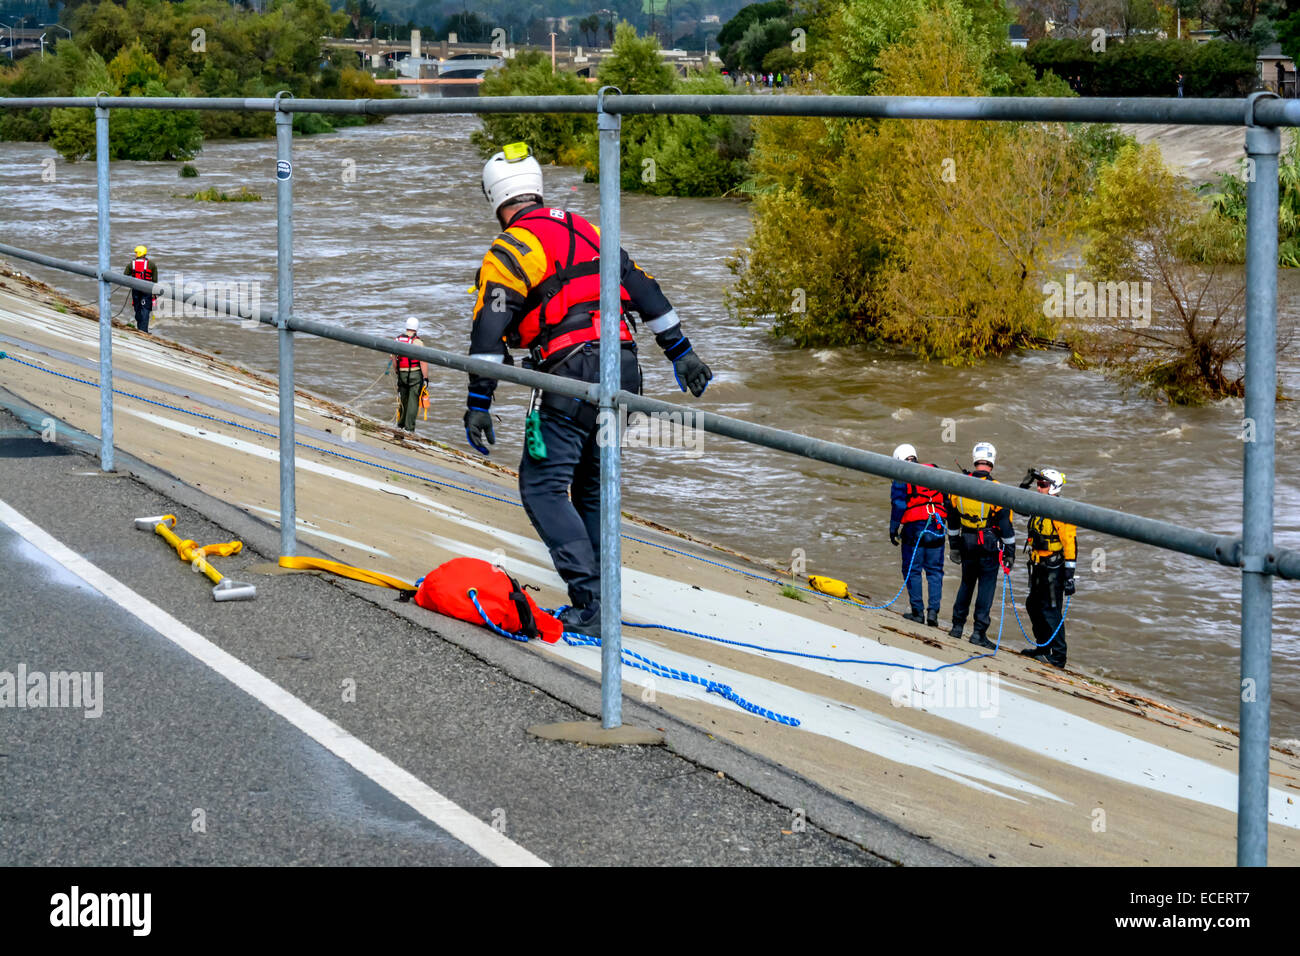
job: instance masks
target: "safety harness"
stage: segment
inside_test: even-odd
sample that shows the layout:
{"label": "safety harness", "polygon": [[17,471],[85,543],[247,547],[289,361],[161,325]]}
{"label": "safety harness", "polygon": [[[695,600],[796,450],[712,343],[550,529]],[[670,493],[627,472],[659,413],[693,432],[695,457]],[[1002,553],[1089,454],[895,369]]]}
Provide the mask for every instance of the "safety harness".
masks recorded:
{"label": "safety harness", "polygon": [[[542,207],[525,213],[509,225],[521,227],[538,239],[548,265],[549,274],[531,289],[522,302],[522,316],[515,331],[520,346],[531,348],[539,366],[567,349],[600,339],[599,237],[592,226],[582,218],[563,210]],[[634,340],[625,315],[620,325],[620,340],[627,342]],[[630,301],[627,292],[620,288],[621,301]]]}
{"label": "safety harness", "polygon": [[[936,518],[941,528],[946,521],[947,515],[942,492],[908,483],[906,487],[907,502],[906,507],[900,519],[900,524],[926,520],[928,518]],[[938,467],[933,464],[928,464],[927,467]]]}
{"label": "safety harness", "polygon": [[[396,367],[399,372],[420,368],[420,360],[399,354],[396,358]],[[414,344],[418,342],[418,337],[407,332],[405,332],[396,336],[396,341],[406,344]]]}

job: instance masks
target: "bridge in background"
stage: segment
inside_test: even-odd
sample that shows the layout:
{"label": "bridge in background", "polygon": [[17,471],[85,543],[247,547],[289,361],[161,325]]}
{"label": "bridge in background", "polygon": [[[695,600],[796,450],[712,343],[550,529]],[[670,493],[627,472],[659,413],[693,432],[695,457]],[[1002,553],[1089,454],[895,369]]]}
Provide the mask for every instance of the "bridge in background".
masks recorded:
{"label": "bridge in background", "polygon": [[[444,40],[422,43],[418,31],[414,31],[410,41],[322,37],[323,46],[330,49],[354,51],[363,59],[363,66],[372,69],[396,69],[402,60],[423,57],[426,63],[425,75],[411,79],[436,79],[439,73],[463,69],[448,62],[460,58],[502,61],[526,50],[536,50],[548,56],[553,53],[549,44],[543,45],[455,42]],[[589,48],[579,45],[564,44],[554,47],[555,68],[584,75],[593,75],[595,67],[612,52],[609,48]],[[690,53],[680,50],[662,50],[661,57],[684,71],[689,68],[703,68],[707,62],[720,66],[722,62],[713,54]],[[432,60],[444,65],[436,72],[432,71],[427,66]]]}

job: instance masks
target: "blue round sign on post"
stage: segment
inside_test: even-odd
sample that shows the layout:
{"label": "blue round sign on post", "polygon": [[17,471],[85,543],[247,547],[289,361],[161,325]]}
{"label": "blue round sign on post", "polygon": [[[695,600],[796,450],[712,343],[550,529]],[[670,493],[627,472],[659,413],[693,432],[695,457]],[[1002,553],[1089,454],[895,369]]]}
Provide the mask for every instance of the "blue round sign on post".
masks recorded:
{"label": "blue round sign on post", "polygon": [[277,161],[277,167],[276,176],[278,180],[289,180],[292,175],[292,162],[285,160]]}

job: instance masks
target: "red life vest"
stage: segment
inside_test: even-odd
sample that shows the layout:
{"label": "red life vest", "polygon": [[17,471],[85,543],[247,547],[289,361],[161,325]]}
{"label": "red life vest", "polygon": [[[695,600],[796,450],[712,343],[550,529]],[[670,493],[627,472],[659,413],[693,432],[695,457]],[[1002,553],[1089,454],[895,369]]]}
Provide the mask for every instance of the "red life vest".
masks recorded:
{"label": "red life vest", "polygon": [[[400,371],[420,368],[420,360],[404,356],[395,356],[396,368]],[[397,341],[409,344],[414,343],[417,337],[408,333],[403,333],[395,337]]]}
{"label": "red life vest", "polygon": [[[917,521],[925,521],[933,515],[940,525],[946,522],[946,513],[943,494],[938,491],[906,483],[907,505],[900,519],[900,523],[907,523]],[[927,463],[927,467],[938,467],[931,463]]]}
{"label": "red life vest", "polygon": [[540,638],[547,643],[558,642],[564,627],[557,618],[542,611],[515,580],[499,568],[483,560],[463,557],[449,560],[428,574],[421,582],[414,599],[419,606],[468,622],[484,625],[484,620],[470,595],[471,591],[488,619],[501,628],[511,633]]}
{"label": "red life vest", "polygon": [[[539,240],[548,265],[547,273],[529,293],[524,302],[524,313],[517,326],[518,344],[522,347],[537,347],[542,359],[571,346],[600,339],[599,237],[594,228],[583,218],[567,211],[543,207],[526,213],[513,221],[509,226],[523,228]],[[556,326],[573,313],[580,313],[589,306],[592,322],[558,335],[551,334]],[[620,340],[632,341],[632,335],[624,319],[620,324]],[[631,301],[627,291],[620,286],[621,301]]]}
{"label": "red life vest", "polygon": [[132,277],[143,280],[149,281],[153,281],[152,268],[147,258],[136,258],[131,262]]}

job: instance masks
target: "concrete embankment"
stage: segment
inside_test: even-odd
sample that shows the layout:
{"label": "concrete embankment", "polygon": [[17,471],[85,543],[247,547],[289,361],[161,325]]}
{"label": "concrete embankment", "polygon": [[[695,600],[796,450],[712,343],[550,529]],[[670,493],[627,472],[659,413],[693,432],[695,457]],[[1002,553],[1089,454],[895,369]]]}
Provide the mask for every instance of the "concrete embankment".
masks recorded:
{"label": "concrete embankment", "polygon": [[[1244,156],[1245,127],[1191,126],[1143,124],[1121,124],[1119,130],[1133,137],[1141,144],[1153,142],[1159,147],[1167,164],[1195,185],[1212,182],[1225,173],[1241,175]],[[1288,132],[1283,144],[1285,149],[1294,133]]]}
{"label": "concrete embankment", "polygon": [[[759,718],[697,685],[625,671],[629,715],[672,728],[668,746],[710,767],[729,761],[730,775],[814,824],[872,849],[881,858],[927,862],[955,859],[942,852],[926,857],[910,832],[934,849],[973,861],[1020,864],[1227,864],[1234,861],[1237,741],[1234,730],[1075,671],[1057,672],[1006,651],[933,673],[923,670],[968,660],[970,645],[903,621],[896,612],[867,610],[808,593],[783,596],[777,572],[761,563],[629,518],[624,528],[625,617],[716,636],[744,647],[656,629],[626,629],[626,647],[669,666],[729,685],[746,700],[800,721],[797,727]],[[522,512],[509,471],[425,441],[404,439],[326,399],[301,392],[297,397],[299,537],[334,558],[413,580],[453,555],[486,556],[540,589],[543,605],[562,601],[560,582]],[[266,556],[274,552],[278,501],[275,382],[210,356],[121,328],[115,332],[116,416],[116,445],[146,467],[161,469],[221,513],[195,509],[225,530],[261,526]],[[98,433],[97,328],[75,305],[9,274],[0,290],[0,347],[15,360],[0,360],[0,384],[37,409],[88,433]],[[517,679],[593,713],[598,651],[515,643],[404,605],[400,614],[435,643],[446,639],[468,647]],[[1275,749],[1271,805],[1271,861],[1296,864],[1300,758]],[[201,581],[186,575],[187,595],[211,621],[228,611],[209,600]],[[354,636],[357,654],[381,653],[386,635],[368,631]],[[414,631],[395,673],[424,652]],[[422,705],[418,692],[393,705],[393,720]],[[497,731],[519,747],[524,728],[505,720]],[[293,643],[311,654],[313,636],[295,633]],[[156,550],[162,544],[141,534],[133,547]],[[268,577],[289,592],[300,577]],[[387,605],[392,595],[380,591],[369,598]]]}

